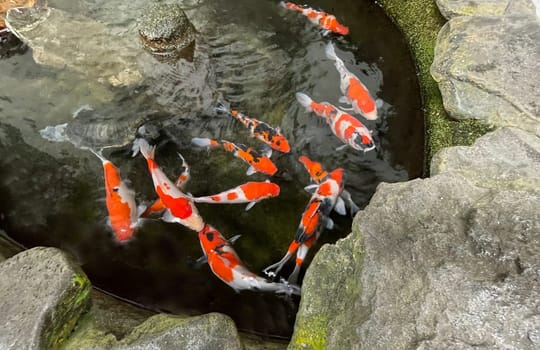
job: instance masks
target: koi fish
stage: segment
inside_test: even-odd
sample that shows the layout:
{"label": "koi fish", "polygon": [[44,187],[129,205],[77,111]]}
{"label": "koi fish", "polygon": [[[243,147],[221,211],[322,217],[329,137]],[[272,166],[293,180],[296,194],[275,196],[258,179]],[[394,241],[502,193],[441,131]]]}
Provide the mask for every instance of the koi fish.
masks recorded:
{"label": "koi fish", "polygon": [[285,8],[298,11],[308,18],[312,23],[317,24],[324,29],[326,33],[331,32],[343,35],[347,35],[349,32],[349,28],[343,25],[338,22],[335,16],[329,14],[322,11],[318,11],[306,6],[300,6],[290,2],[281,2],[280,5]]}
{"label": "koi fish", "polygon": [[378,118],[377,111],[377,105],[364,84],[352,73],[346,68],[344,62],[337,56],[334,48],[331,42],[327,44],[325,51],[327,58],[335,61],[335,66],[340,75],[340,89],[344,96],[339,100],[350,105],[354,111],[369,120],[375,120]]}
{"label": "koi fish", "polygon": [[251,135],[265,143],[275,150],[285,153],[290,153],[290,146],[288,140],[282,135],[279,127],[275,128],[272,127],[266,123],[256,119],[250,118],[236,110],[230,108],[227,103],[224,102],[219,104],[216,108],[217,111],[226,113],[238,120],[250,130]]}
{"label": "koi fish", "polygon": [[221,233],[207,223],[202,230],[198,233],[200,243],[206,259],[213,273],[220,279],[236,291],[245,290],[271,292],[287,294],[300,294],[300,288],[284,281],[280,282],[271,282],[253,273],[246,268],[233,248],[231,242],[223,237]]}
{"label": "koi fish", "polygon": [[325,102],[318,103],[314,101],[304,93],[296,93],[296,98],[301,105],[305,107],[307,111],[311,111],[324,118],[329,125],[332,131],[345,145],[337,148],[338,151],[349,145],[356,150],[367,152],[375,148],[375,145],[370,132],[360,121],[351,115],[344,112],[329,103]]}
{"label": "koi fish", "polygon": [[280,192],[280,188],[277,184],[267,181],[263,182],[248,182],[229,190],[222,192],[218,194],[209,196],[192,198],[193,201],[199,203],[249,203],[246,208],[246,211],[252,208],[255,204],[264,199],[278,196]]}
{"label": "koi fish", "polygon": [[[312,185],[315,190],[303,214],[294,239],[289,246],[287,251],[281,260],[265,268],[262,272],[271,277],[276,276],[290,258],[296,253],[295,267],[289,278],[289,283],[295,283],[297,279],[301,266],[310,248],[316,241],[320,234],[320,224],[324,219],[326,222],[326,227],[330,229],[334,227],[329,215],[338,202],[339,196],[343,190],[343,175],[344,171],[341,167],[328,174],[325,180],[318,185]],[[344,207],[337,210],[340,213]]]}
{"label": "koi fish", "polygon": [[167,209],[161,219],[167,222],[172,222],[179,223],[197,232],[203,229],[205,224],[193,202],[174,184],[158,166],[154,159],[155,153],[155,147],[149,145],[147,141],[143,139],[137,139],[134,141],[133,152],[134,156],[140,151],[145,158],[154,183],[154,187],[163,205]]}
{"label": "koi fish", "polygon": [[138,210],[135,199],[135,192],[127,187],[120,177],[119,170],[99,152],[89,149],[94,154],[101,160],[104,172],[106,200],[106,205],[108,210],[110,225],[117,241],[123,242],[131,239],[133,234],[136,229],[138,220]]}
{"label": "koi fish", "polygon": [[202,147],[207,147],[212,148],[222,146],[227,151],[231,153],[238,158],[250,165],[246,173],[248,176],[253,174],[259,172],[272,176],[277,172],[277,168],[270,158],[272,151],[269,149],[261,154],[249,147],[243,144],[239,144],[237,145],[231,142],[223,140],[219,141],[206,138],[193,138],[192,143],[197,146]]}
{"label": "koi fish", "polygon": [[[319,184],[325,180],[329,174],[322,166],[321,163],[316,162],[312,160],[305,156],[300,156],[299,160],[304,166],[308,172],[313,182]],[[353,216],[361,209],[353,202],[351,194],[347,190],[343,189],[340,198],[348,203],[351,211],[351,215]]]}
{"label": "koi fish", "polygon": [[[182,161],[181,169],[181,174],[177,179],[175,184],[181,191],[190,179],[190,172],[188,164],[182,155],[179,152],[178,155]],[[152,213],[161,212],[166,209],[162,202],[160,198],[159,198],[154,201],[154,203],[145,210],[141,216],[146,217],[152,214]]]}

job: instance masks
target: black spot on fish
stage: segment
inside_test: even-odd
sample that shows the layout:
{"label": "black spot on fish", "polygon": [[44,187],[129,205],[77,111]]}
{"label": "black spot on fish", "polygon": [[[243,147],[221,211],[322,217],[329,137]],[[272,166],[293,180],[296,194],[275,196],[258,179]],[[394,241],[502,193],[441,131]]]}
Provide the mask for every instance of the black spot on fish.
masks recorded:
{"label": "black spot on fish", "polygon": [[119,187],[114,187],[113,190],[113,192],[118,192],[119,191]]}
{"label": "black spot on fish", "polygon": [[214,233],[212,232],[210,232],[206,234],[208,241],[213,241],[214,237]]}

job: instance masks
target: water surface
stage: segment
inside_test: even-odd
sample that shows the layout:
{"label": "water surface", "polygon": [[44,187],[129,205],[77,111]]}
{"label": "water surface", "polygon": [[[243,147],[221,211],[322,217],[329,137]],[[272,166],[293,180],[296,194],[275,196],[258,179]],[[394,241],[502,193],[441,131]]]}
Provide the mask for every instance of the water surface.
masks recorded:
{"label": "water surface", "polygon": [[[260,203],[246,213],[244,205],[223,206],[199,204],[198,208],[205,219],[227,237],[243,234],[234,247],[248,267],[256,273],[281,258],[296,231],[300,217],[309,199],[303,187],[309,184],[309,177],[297,159],[302,154],[322,163],[329,170],[342,166],[347,173],[346,186],[359,206],[365,207],[379,182],[397,182],[420,176],[423,162],[423,117],[414,67],[404,40],[378,7],[368,1],[311,1],[309,5],[324,8],[350,27],[351,35],[322,37],[320,31],[299,14],[282,9],[273,1],[184,1],[203,40],[198,42],[194,62],[162,63],[141,51],[136,62],[145,79],[134,86],[114,87],[99,81],[90,70],[84,74],[67,66],[62,69],[35,64],[31,50],[0,59],[0,228],[27,247],[42,245],[59,247],[74,254],[94,285],[152,308],[177,313],[198,314],[215,311],[231,315],[241,330],[276,337],[290,337],[298,300],[251,292],[236,293],[213,275],[208,266],[196,267],[194,262],[202,253],[195,233],[181,226],[154,220],[147,220],[129,244],[116,244],[107,225],[101,164],[93,155],[68,143],[50,142],[40,137],[39,131],[47,126],[70,122],[74,111],[86,104],[105,111],[123,123],[133,114],[143,115],[158,147],[156,161],[171,178],[177,177],[180,164],[176,152],[180,151],[191,166],[192,179],[185,190],[197,195],[207,195],[223,191],[248,181],[265,180],[261,174],[246,177],[246,165],[222,150],[205,151],[191,147],[191,137],[209,137],[260,146],[239,122],[213,112],[217,97],[221,95],[246,114],[280,127],[293,146],[291,154],[274,154],[273,159],[280,170],[271,180],[281,185],[281,196]],[[363,121],[373,132],[377,149],[366,154],[349,149],[335,151],[341,144],[321,117],[306,112],[295,102],[294,92],[303,91],[318,101],[336,103],[340,95],[337,70],[325,57],[324,48],[328,41],[334,42],[337,52],[348,68],[362,80],[374,96],[384,101],[378,121]],[[84,1],[50,0],[50,5],[104,24],[113,34],[137,41],[136,20],[148,5],[146,1],[92,0]],[[138,201],[150,201],[156,196],[143,157],[131,158],[127,146],[105,150],[105,155],[114,163],[136,191]],[[333,215],[337,228],[324,231],[319,243],[308,255],[307,264],[320,244],[334,241],[350,232],[351,218]],[[283,270],[285,278],[292,269],[292,263]],[[81,33],[81,45],[85,36],[92,33]]]}

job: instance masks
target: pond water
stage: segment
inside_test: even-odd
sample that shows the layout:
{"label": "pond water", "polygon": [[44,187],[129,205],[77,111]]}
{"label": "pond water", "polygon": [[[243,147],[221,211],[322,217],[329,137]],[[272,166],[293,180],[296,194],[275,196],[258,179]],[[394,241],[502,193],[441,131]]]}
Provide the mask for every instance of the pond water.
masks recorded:
{"label": "pond water", "polygon": [[[258,203],[248,212],[243,205],[197,205],[204,219],[227,237],[242,234],[234,247],[244,262],[255,274],[281,258],[295,232],[310,195],[303,190],[310,180],[297,158],[303,154],[331,169],[342,167],[346,170],[346,187],[359,207],[365,207],[379,182],[402,182],[421,175],[423,163],[423,115],[414,66],[400,33],[372,1],[310,1],[308,5],[329,11],[350,28],[349,36],[324,35],[300,14],[280,8],[275,1],[179,1],[199,32],[194,62],[160,63],[138,46],[136,21],[148,7],[147,1],[93,0],[50,0],[48,5],[103,27],[110,35],[130,43],[124,47],[113,47],[107,51],[134,50],[132,65],[141,73],[141,81],[113,86],[101,66],[84,66],[84,58],[75,59],[69,55],[70,48],[88,46],[96,36],[84,30],[63,37],[58,26],[59,47],[46,46],[39,52],[63,60],[61,65],[37,64],[33,58],[39,49],[14,49],[0,60],[0,228],[26,247],[41,245],[59,247],[74,254],[95,286],[153,309],[184,314],[199,314],[215,311],[231,315],[240,330],[283,339],[291,336],[298,300],[254,292],[235,292],[213,275],[207,265],[198,268],[194,263],[202,254],[196,233],[181,226],[148,219],[128,244],[116,244],[107,225],[102,168],[98,158],[68,142],[53,142],[43,139],[38,132],[45,127],[73,121],[73,112],[87,104],[118,128],[119,145],[126,136],[126,146],[103,150],[136,192],[138,203],[156,198],[143,157],[130,157],[129,137],[142,123],[153,133],[151,142],[157,144],[156,161],[172,179],[177,177],[180,165],[176,152],[180,151],[191,166],[191,179],[185,190],[197,196],[217,193],[248,181],[263,181],[266,177],[260,174],[246,177],[246,165],[222,150],[203,151],[190,145],[191,137],[209,137],[260,146],[237,120],[212,112],[219,94],[247,115],[280,127],[292,145],[291,154],[276,154],[272,157],[280,171],[270,179],[281,186],[281,196]],[[305,112],[295,100],[294,93],[301,90],[319,101],[337,102],[340,95],[338,74],[332,62],[325,58],[324,47],[331,40],[346,66],[362,80],[375,97],[384,101],[377,121],[363,121],[373,133],[377,149],[363,154],[350,148],[335,151],[341,144],[321,117]],[[321,243],[336,241],[350,232],[351,217],[331,214],[337,227],[324,231],[318,244],[310,252],[301,275]],[[292,269],[292,262],[283,269],[285,278]]]}

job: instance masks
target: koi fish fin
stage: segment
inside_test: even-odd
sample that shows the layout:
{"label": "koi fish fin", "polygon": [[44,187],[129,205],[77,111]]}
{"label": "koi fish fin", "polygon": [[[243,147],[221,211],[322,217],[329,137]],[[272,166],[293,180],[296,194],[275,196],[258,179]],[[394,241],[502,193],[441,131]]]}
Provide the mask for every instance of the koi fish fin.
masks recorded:
{"label": "koi fish fin", "polygon": [[346,215],[346,210],[345,203],[341,197],[338,197],[336,203],[334,207],[334,211],[341,215]]}
{"label": "koi fish fin", "polygon": [[330,230],[332,230],[334,227],[335,226],[333,220],[331,218],[327,218],[326,223],[326,228]]}
{"label": "koi fish fin", "polygon": [[239,234],[237,235],[236,235],[232,237],[229,240],[228,238],[229,243],[233,244],[243,235]]}
{"label": "koi fish fin", "polygon": [[354,109],[353,107],[349,107],[339,106],[339,110],[340,108],[341,110],[349,112],[349,111],[353,111]]}
{"label": "koi fish fin", "polygon": [[281,260],[276,263],[269,266],[264,269],[263,268],[263,273],[267,276],[272,277],[276,277],[279,272],[292,255],[288,252],[287,252],[283,258]]}
{"label": "koi fish fin", "polygon": [[346,144],[341,146],[340,146],[335,149],[337,151],[341,151],[347,147],[348,145]]}
{"label": "koi fish fin", "polygon": [[251,166],[247,169],[246,174],[248,176],[255,174],[257,172],[253,166]]}
{"label": "koi fish fin", "polygon": [[206,255],[203,255],[194,262],[193,265],[194,268],[199,268],[206,263],[208,263],[208,260]]}
{"label": "koi fish fin", "polygon": [[258,201],[253,201],[249,203],[248,204],[245,209],[245,211],[247,211],[251,209],[254,205],[258,203]]}
{"label": "koi fish fin", "polygon": [[339,103],[344,104],[351,105],[351,103],[347,97],[345,96],[341,96],[338,101]]}
{"label": "koi fish fin", "polygon": [[102,152],[102,150],[97,151],[89,147],[84,147],[84,149],[86,149],[92,153],[102,161],[102,163],[104,163],[108,161],[103,155]]}
{"label": "koi fish fin", "polygon": [[272,150],[269,146],[265,145],[261,148],[261,155],[265,157],[270,158],[272,154]]}
{"label": "koi fish fin", "polygon": [[311,104],[313,101],[309,96],[303,93],[299,92],[298,91],[295,95],[298,102],[304,107],[305,107],[308,112],[310,112],[312,111]]}
{"label": "koi fish fin", "polygon": [[132,157],[136,156],[139,152],[140,151],[146,159],[152,159],[154,158],[155,150],[155,146],[150,146],[148,142],[144,139],[142,138],[138,138],[134,140],[132,148]]}
{"label": "koi fish fin", "polygon": [[166,222],[171,223],[178,223],[179,221],[179,219],[172,215],[172,214],[169,209],[166,209],[165,213],[162,215],[161,219]]}
{"label": "koi fish fin", "polygon": [[313,185],[309,185],[305,187],[304,186],[304,190],[311,194],[315,193],[319,185],[317,184],[311,184]]}
{"label": "koi fish fin", "polygon": [[208,138],[204,138],[194,137],[196,138],[192,138],[191,143],[199,147],[211,147],[213,143],[214,140]]}
{"label": "koi fish fin", "polygon": [[301,265],[295,265],[293,272],[289,275],[288,282],[291,284],[296,285],[298,280],[299,273],[301,268]]}
{"label": "koi fish fin", "polygon": [[375,101],[376,108],[382,108],[384,103],[385,102],[381,99],[379,98],[378,97]]}
{"label": "koi fish fin", "polygon": [[231,113],[230,105],[227,101],[223,100],[219,100],[217,105],[214,109],[218,112],[223,112],[229,114]]}
{"label": "koi fish fin", "polygon": [[322,30],[321,33],[322,36],[325,37],[332,32],[329,30]]}
{"label": "koi fish fin", "polygon": [[328,59],[335,60],[338,58],[337,53],[336,55],[335,49],[331,41],[326,45],[325,52],[325,53]]}
{"label": "koi fish fin", "polygon": [[137,217],[140,218],[145,212],[147,208],[147,205],[141,203],[137,208]]}
{"label": "koi fish fin", "polygon": [[347,190],[343,190],[341,194],[341,198],[343,198],[348,204],[350,208],[351,214],[351,216],[354,216],[360,209],[353,201],[351,195]]}

